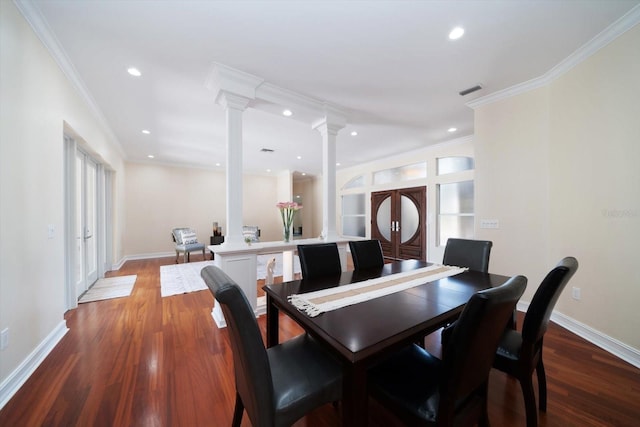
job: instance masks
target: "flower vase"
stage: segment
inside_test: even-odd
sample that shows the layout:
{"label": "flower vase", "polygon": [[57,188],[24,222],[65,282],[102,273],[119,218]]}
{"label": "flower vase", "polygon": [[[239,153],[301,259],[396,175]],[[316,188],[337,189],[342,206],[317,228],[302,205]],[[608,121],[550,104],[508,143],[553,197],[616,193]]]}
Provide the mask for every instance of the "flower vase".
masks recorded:
{"label": "flower vase", "polygon": [[290,228],[284,228],[283,231],[283,240],[285,243],[289,243],[290,241]]}

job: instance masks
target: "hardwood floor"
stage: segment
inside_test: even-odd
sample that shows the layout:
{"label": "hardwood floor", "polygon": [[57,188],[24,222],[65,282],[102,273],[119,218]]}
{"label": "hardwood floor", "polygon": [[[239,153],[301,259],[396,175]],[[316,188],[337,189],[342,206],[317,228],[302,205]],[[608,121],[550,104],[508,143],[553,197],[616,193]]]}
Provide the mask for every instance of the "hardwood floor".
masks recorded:
{"label": "hardwood floor", "polygon": [[[83,304],[65,315],[70,330],[32,376],[0,412],[0,426],[230,426],[235,393],[231,353],[226,330],[218,330],[211,317],[213,298],[208,290],[164,298],[160,297],[160,265],[173,263],[173,258],[129,261],[110,276],[137,274],[137,281],[130,297]],[[640,426],[640,371],[553,323],[545,338],[544,354],[548,380],[548,411],[540,414],[540,426]],[[524,425],[524,406],[518,382],[499,372],[491,371],[489,414],[493,427]],[[299,421],[296,426],[340,426],[339,410],[328,404]],[[374,402],[370,402],[370,426],[399,426],[399,422]],[[295,323],[283,316],[280,321],[282,340],[302,333]],[[433,335],[427,338],[427,348],[439,354],[439,338]],[[265,316],[258,320],[264,334]],[[242,426],[251,426],[245,414]],[[194,256],[192,261],[202,260]]]}

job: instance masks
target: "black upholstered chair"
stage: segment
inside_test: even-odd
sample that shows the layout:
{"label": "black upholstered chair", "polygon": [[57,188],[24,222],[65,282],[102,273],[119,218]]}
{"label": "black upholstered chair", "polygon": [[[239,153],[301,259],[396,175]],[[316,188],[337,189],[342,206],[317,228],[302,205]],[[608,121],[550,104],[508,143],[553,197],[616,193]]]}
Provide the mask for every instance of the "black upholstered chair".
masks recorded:
{"label": "black upholstered chair", "polygon": [[443,264],[448,265],[468,268],[474,270],[486,273],[488,272],[490,254],[493,242],[489,241],[449,238],[445,247],[443,259]]}
{"label": "black upholstered chair", "polygon": [[473,425],[488,426],[487,401],[489,374],[494,357],[505,323],[513,311],[515,305],[525,289],[527,280],[524,276],[514,276],[503,285],[474,294],[466,305],[457,322],[447,346],[443,348],[443,356],[441,360],[416,345],[407,347],[370,370],[368,376],[368,384],[371,395],[400,418],[405,425],[452,426],[462,426]]}
{"label": "black upholstered chair", "polygon": [[324,404],[339,401],[341,397],[342,383],[342,373],[340,363],[327,353],[308,335],[304,334],[274,347],[266,349],[253,311],[243,292],[233,280],[216,266],[207,266],[201,272],[202,277],[221,307],[227,323],[233,356],[236,386],[236,400],[232,426],[240,426],[245,409],[254,427],[290,426],[297,420],[312,410]]}
{"label": "black upholstered chair", "polygon": [[[472,270],[488,273],[489,262],[492,245],[492,241],[463,239],[455,238],[448,238],[443,257],[443,264],[448,265],[468,268]],[[507,323],[514,329],[516,328],[517,313],[515,309]]]}
{"label": "black upholstered chair", "polygon": [[318,244],[298,245],[297,248],[300,261],[302,277],[305,279],[311,279],[341,274],[342,270],[339,253],[336,243],[322,243]]}
{"label": "black upholstered chair", "polygon": [[384,259],[381,245],[379,240],[373,239],[371,240],[349,241],[349,246],[355,270],[378,268],[382,267],[384,264]]}
{"label": "black upholstered chair", "polygon": [[561,293],[570,279],[578,269],[578,261],[572,257],[566,257],[559,262],[555,268],[548,273],[536,291],[525,316],[521,333],[509,328],[506,329],[497,350],[493,367],[517,378],[521,385],[525,403],[527,427],[537,427],[537,411],[532,380],[533,370],[537,372],[540,410],[546,411],[547,395],[545,374],[542,355],[544,334],[547,330],[550,317],[554,307]]}

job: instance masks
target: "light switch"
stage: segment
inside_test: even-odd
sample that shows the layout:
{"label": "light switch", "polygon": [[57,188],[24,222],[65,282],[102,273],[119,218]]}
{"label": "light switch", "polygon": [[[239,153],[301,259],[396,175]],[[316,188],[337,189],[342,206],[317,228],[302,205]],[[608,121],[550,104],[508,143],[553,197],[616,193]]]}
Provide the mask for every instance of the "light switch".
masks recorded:
{"label": "light switch", "polygon": [[485,229],[499,229],[499,221],[496,219],[481,219],[480,222],[480,228]]}

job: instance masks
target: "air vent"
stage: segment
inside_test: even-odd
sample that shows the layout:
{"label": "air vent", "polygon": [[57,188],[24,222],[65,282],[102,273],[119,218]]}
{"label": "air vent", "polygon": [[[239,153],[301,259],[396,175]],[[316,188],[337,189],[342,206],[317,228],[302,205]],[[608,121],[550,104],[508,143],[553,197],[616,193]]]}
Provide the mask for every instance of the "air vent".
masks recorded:
{"label": "air vent", "polygon": [[481,85],[477,85],[464,90],[463,90],[459,92],[459,95],[464,96],[474,92],[482,89],[482,87]]}
{"label": "air vent", "polygon": [[259,151],[266,153],[272,153],[275,151],[272,149],[267,148],[263,148]]}

